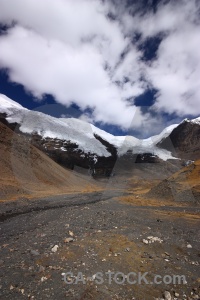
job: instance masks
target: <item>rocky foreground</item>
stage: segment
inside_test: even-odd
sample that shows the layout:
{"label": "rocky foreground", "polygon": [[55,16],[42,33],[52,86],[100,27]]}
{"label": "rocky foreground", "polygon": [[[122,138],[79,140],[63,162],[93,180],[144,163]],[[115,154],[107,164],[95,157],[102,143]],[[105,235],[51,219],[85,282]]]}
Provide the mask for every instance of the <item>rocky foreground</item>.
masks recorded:
{"label": "rocky foreground", "polygon": [[[135,299],[139,300],[164,299],[200,299],[200,285],[199,262],[200,255],[199,234],[199,207],[184,206],[154,206],[147,202],[141,206],[117,200],[116,194],[110,192],[60,196],[32,201],[24,199],[17,202],[1,203],[1,256],[0,287],[1,299],[56,299]],[[168,284],[161,282],[157,285],[154,281],[155,275],[159,275],[161,280],[167,275],[168,281],[176,275],[183,275],[186,280],[180,284],[173,282]],[[138,278],[138,273],[146,274],[145,280],[133,284],[133,279]],[[131,279],[132,285],[127,280],[127,275],[131,272],[135,272],[137,276]],[[102,272],[103,280],[99,285],[98,272]]]}

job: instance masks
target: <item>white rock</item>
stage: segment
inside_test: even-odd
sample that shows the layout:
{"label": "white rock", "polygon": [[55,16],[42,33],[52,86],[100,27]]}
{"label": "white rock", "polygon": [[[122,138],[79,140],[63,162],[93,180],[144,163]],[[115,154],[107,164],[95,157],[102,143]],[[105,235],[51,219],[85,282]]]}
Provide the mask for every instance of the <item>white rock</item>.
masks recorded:
{"label": "white rock", "polygon": [[144,239],[143,240],[144,245],[145,244],[149,244],[148,240]]}
{"label": "white rock", "polygon": [[59,247],[60,246],[56,245],[50,250],[54,253],[57,252],[57,251]]}
{"label": "white rock", "polygon": [[174,293],[175,297],[179,297],[179,293],[175,293],[175,295]]}
{"label": "white rock", "polygon": [[72,238],[67,238],[63,241],[66,243],[69,243],[74,241],[74,239]]}
{"label": "white rock", "polygon": [[192,248],[192,246],[193,245],[189,244],[188,243],[187,248]]}
{"label": "white rock", "polygon": [[164,241],[158,237],[148,236],[147,239],[149,240],[149,244],[151,242],[152,243],[157,242],[161,243]]}
{"label": "white rock", "polygon": [[41,280],[41,282],[43,282],[47,280],[47,277],[42,277]]}
{"label": "white rock", "polygon": [[167,300],[172,300],[172,298],[170,292],[166,291],[164,293],[164,299]]}

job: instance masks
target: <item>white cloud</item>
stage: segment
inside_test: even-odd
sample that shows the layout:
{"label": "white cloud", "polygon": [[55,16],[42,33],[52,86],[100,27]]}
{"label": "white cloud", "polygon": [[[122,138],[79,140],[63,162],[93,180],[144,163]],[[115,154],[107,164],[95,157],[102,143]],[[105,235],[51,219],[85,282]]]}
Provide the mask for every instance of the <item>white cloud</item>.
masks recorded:
{"label": "white cloud", "polygon": [[[8,30],[7,34],[0,37],[0,67],[8,69],[11,80],[22,84],[37,97],[41,98],[45,93],[52,94],[59,103],[70,105],[73,101],[82,109],[83,113],[81,117],[100,122],[114,124],[126,129],[133,123],[133,127],[137,128],[147,122],[151,128],[155,127],[156,121],[152,119],[151,114],[142,114],[140,110],[135,118],[136,107],[126,100],[142,94],[150,85],[159,90],[157,100],[153,108],[159,112],[164,111],[181,115],[192,114],[200,114],[200,39],[199,35],[200,29],[197,12],[197,2],[193,0],[172,1],[167,4],[161,3],[156,13],[151,12],[144,14],[137,10],[136,14],[132,14],[136,6],[132,7],[131,13],[122,7],[119,2],[117,7],[99,0],[14,0],[0,0],[0,22],[7,24],[15,23],[14,27]],[[138,50],[137,43],[131,43],[133,35],[136,31],[142,34],[142,40],[163,33],[163,39],[158,50],[157,57],[152,63],[146,63],[141,60],[143,50]],[[107,14],[111,11],[117,15],[116,21],[108,19]],[[92,109],[92,114],[88,115],[83,111],[88,108]],[[123,52],[128,52],[122,60],[121,56]]]}
{"label": "white cloud", "polygon": [[[141,84],[136,82],[133,86],[129,82],[121,88],[113,82],[111,76],[120,60],[120,55],[127,47],[130,41],[123,34],[119,23],[110,21],[106,16],[108,8],[99,1],[84,0],[69,1],[59,0],[41,1],[39,4],[32,0],[4,1],[0,1],[1,8],[0,19],[5,23],[16,21],[17,25],[10,29],[7,35],[0,38],[0,66],[8,68],[11,80],[22,84],[36,96],[40,97],[45,93],[52,94],[58,102],[69,106],[73,101],[83,110],[89,107],[93,109],[93,116],[94,120],[115,124],[128,129],[134,115],[135,107],[130,107],[126,97],[136,96],[143,92]],[[130,55],[133,70],[138,69],[137,62],[137,55],[136,50]],[[105,65],[109,66],[107,71]]]}
{"label": "white cloud", "polygon": [[154,24],[154,26],[147,26],[148,30],[144,31],[146,35],[154,35],[162,31],[164,31],[166,35],[162,41],[158,50],[157,58],[146,70],[146,74],[148,74],[150,82],[159,91],[155,108],[159,111],[163,110],[169,113],[175,113],[182,116],[191,114],[193,115],[200,114],[200,29],[200,24],[197,15],[198,15],[198,11],[194,1],[182,1],[182,6],[173,3],[163,7],[153,16],[150,18],[154,18],[155,22],[148,20],[148,24]]}

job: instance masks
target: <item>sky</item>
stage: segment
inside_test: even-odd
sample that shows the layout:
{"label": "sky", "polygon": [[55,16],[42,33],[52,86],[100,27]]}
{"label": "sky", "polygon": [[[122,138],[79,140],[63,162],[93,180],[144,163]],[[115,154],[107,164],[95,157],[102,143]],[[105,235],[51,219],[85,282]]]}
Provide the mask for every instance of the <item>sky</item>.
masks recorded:
{"label": "sky", "polygon": [[149,0],[132,1],[128,0],[39,0],[0,0],[0,92],[6,95],[29,109],[35,109],[59,117],[68,117],[72,116],[90,122],[111,133],[118,135],[132,134],[138,137],[146,137],[159,133],[162,129],[171,124],[178,123],[186,117],[193,118],[200,116],[200,0],[173,0],[169,1]]}

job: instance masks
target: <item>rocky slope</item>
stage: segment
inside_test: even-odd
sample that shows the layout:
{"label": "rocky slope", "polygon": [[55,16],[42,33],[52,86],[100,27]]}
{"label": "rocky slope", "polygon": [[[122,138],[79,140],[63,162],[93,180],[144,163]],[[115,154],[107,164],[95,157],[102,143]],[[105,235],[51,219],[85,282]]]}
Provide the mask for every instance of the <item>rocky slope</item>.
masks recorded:
{"label": "rocky slope", "polygon": [[[1,233],[0,238],[1,249],[0,270],[0,298],[16,300],[21,299],[48,299],[71,300],[75,299],[92,300],[126,300],[135,299],[140,300],[171,299],[175,300],[198,299],[200,295],[199,282],[199,210],[195,207],[168,207],[134,206],[115,201],[110,194],[107,202],[104,198],[91,193],[76,198],[72,195],[68,195],[66,199],[52,197],[42,201],[29,201],[32,209],[27,211],[30,207],[22,207],[17,203],[14,217],[10,214],[13,204],[2,205],[1,209],[8,211],[0,224]],[[121,272],[126,276],[131,272],[136,272],[137,276],[130,276],[130,280],[138,280],[137,284],[130,284],[126,279],[122,285],[122,275],[117,276],[120,284],[116,280],[108,281],[108,271],[113,272],[112,279],[116,273]],[[82,272],[86,283],[80,282],[67,284],[62,280],[67,272],[73,272],[72,278],[67,276],[68,280],[76,280],[78,273]],[[96,283],[94,275],[102,271],[104,280],[102,284]],[[162,280],[167,274],[174,277],[172,281],[165,284]],[[186,285],[182,281],[178,285],[177,276],[185,275]],[[151,284],[154,280],[156,274],[160,276],[160,284]],[[143,280],[139,281],[139,274],[143,275],[148,272],[146,277],[148,284]],[[51,205],[57,206],[58,201],[62,206],[46,209]]]}
{"label": "rocky slope", "polygon": [[146,197],[159,199],[164,201],[168,200],[180,202],[190,202],[200,204],[200,160],[198,160],[188,166],[183,168],[167,179],[162,181],[156,186],[151,189],[145,196]]}
{"label": "rocky slope", "polygon": [[171,132],[174,126],[168,128],[158,136],[144,140],[140,140],[131,136],[124,137],[120,136],[114,136],[104,131],[99,129],[93,125],[77,119],[70,118],[66,119],[62,118],[56,118],[34,111],[30,111],[3,95],[0,95],[0,120],[16,132],[22,134],[26,137],[28,142],[41,150],[62,166],[72,169],[77,167],[88,169],[90,174],[95,177],[102,176],[111,176],[114,165],[119,158],[124,158],[133,162],[149,163],[163,161],[172,158],[171,153],[156,146],[157,142]]}
{"label": "rocky slope", "polygon": [[160,142],[158,144],[159,147],[166,149],[171,152],[173,153],[173,155],[183,159],[187,159],[192,160],[200,159],[200,118],[196,118],[198,119],[190,120],[186,119],[173,130],[170,134],[170,135],[165,138]]}
{"label": "rocky slope", "polygon": [[6,126],[0,122],[0,168],[1,172],[0,191],[0,200],[14,199],[22,197],[38,197],[38,196],[64,193],[81,192],[98,189],[91,178],[86,177],[78,173],[64,169],[39,150],[32,145],[27,143],[26,138],[18,135]]}

